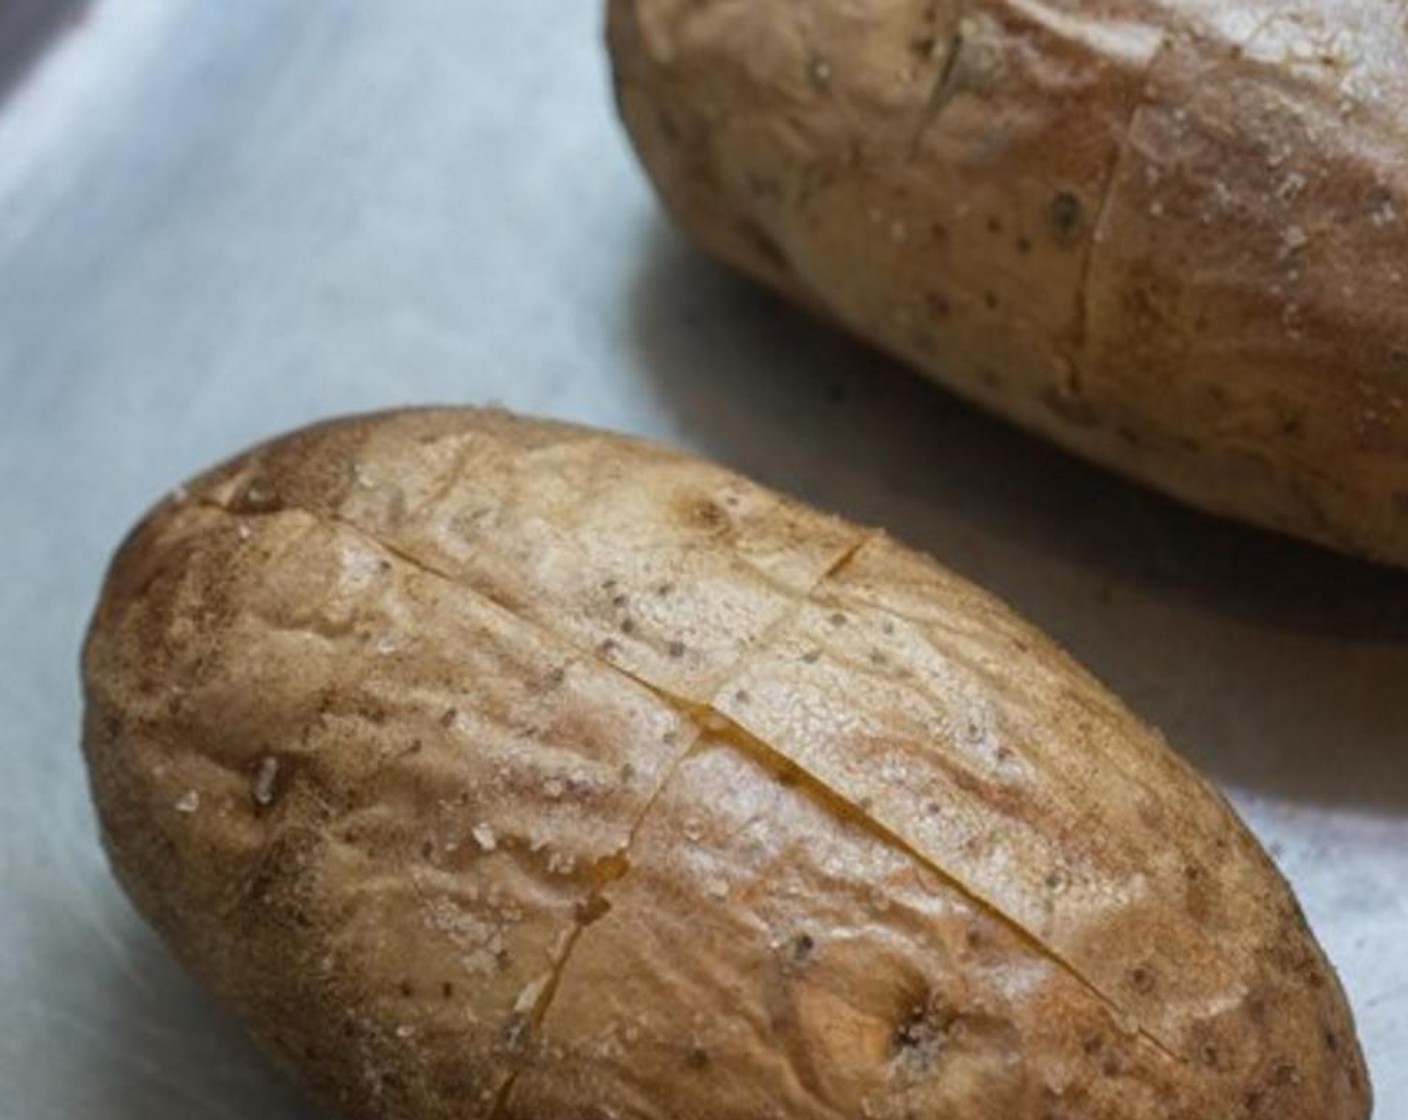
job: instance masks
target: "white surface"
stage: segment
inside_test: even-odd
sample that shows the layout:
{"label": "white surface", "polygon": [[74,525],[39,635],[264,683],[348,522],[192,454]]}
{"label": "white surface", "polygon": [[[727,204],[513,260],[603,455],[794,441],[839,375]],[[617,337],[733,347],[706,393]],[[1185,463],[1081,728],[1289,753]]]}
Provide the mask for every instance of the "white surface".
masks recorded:
{"label": "white surface", "polygon": [[94,836],[78,752],[77,646],[109,552],[147,503],[183,476],[253,440],[322,415],[402,402],[491,401],[652,435],[692,447],[822,505],[888,528],[998,591],[1060,638],[1232,793],[1291,877],[1353,997],[1385,1120],[1408,1115],[1408,580],[1192,515],[1022,438],[698,260],[662,226],[613,120],[594,0],[101,1],[0,113],[0,758],[0,1114],[2,1120],[285,1120],[310,1116],[140,926],[108,879]]}

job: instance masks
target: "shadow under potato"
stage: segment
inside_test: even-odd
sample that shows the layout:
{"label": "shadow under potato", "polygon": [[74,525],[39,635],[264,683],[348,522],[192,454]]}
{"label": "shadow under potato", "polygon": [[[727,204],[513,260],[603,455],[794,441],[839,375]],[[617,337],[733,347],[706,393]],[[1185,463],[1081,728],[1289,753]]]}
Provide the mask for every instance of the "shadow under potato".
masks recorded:
{"label": "shadow under potato", "polygon": [[885,357],[704,259],[659,222],[649,238],[631,298],[631,326],[639,376],[700,452],[819,506],[885,529],[990,589],[1057,638],[1200,767],[1224,783],[1301,801],[1408,807],[1408,576],[1198,513],[1083,462],[963,403]]}
{"label": "shadow under potato", "polygon": [[96,1110],[70,1112],[78,1120],[220,1120],[315,1120],[320,1114],[297,1094],[259,1053],[242,1029],[183,971],[179,963],[131,910],[114,899],[106,909],[114,913],[106,937],[94,939],[83,928],[55,922],[59,937],[52,950],[59,953],[64,929],[70,929],[76,942],[70,951],[84,953],[84,967],[67,970],[79,982],[94,984],[84,998],[73,992],[61,1003],[85,1009],[84,1022],[57,1025],[84,1094],[98,1104]]}
{"label": "shadow under potato", "polygon": [[93,0],[0,0],[0,105],[22,81],[52,39],[83,18]]}

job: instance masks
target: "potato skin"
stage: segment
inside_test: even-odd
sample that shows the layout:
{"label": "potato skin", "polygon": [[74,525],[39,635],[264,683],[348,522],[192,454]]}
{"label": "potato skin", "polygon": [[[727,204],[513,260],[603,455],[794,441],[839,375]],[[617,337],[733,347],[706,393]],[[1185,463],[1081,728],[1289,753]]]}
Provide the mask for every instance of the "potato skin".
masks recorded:
{"label": "potato skin", "polygon": [[678,1120],[963,1117],[973,1120],[1363,1120],[1370,1091],[1344,997],[1284,882],[1223,800],[1060,650],[992,598],[883,536],[807,509],[720,468],[624,437],[467,408],[357,417],[303,430],[251,451],[178,490],[140,524],[115,557],[85,646],[85,749],[104,840],[116,873],[141,911],[289,1071],[338,1114],[357,1120],[639,1117]]}
{"label": "potato skin", "polygon": [[641,158],[672,213],[708,250],[900,357],[939,382],[1066,448],[1203,508],[1384,562],[1408,565],[1408,116],[1400,11],[1368,0],[1218,0],[757,0],[610,0],[609,34],[621,111]]}

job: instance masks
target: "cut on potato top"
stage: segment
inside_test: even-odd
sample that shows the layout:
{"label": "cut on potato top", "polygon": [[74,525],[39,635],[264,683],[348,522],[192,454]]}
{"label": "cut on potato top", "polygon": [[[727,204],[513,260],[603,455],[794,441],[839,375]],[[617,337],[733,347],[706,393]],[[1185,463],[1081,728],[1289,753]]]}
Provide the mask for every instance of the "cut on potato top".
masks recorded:
{"label": "cut on potato top", "polygon": [[621,111],[645,165],[674,215],[712,252],[904,359],[931,377],[1065,447],[1207,509],[1379,560],[1408,566],[1408,54],[1401,6],[1370,0],[610,0],[610,36]]}
{"label": "cut on potato top", "polygon": [[1222,799],[1060,650],[993,599],[883,535],[813,511],[720,468],[632,439],[494,412],[448,408],[348,419],[293,433],[205,475],[153,510],[116,556],[87,644],[85,745],[107,848],[132,899],[196,972],[236,1008],[275,1057],[340,1114],[360,1120],[432,1120],[639,1117],[708,1120],[961,1116],[968,1120],[1205,1120],[1210,1116],[1363,1120],[1368,1085],[1343,996],[1283,881]]}

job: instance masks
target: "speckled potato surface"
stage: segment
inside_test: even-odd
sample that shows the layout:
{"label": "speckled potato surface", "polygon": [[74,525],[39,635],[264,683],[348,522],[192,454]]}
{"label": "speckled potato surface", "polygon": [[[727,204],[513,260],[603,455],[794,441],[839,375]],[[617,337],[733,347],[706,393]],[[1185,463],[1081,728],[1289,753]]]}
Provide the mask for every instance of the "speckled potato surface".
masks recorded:
{"label": "speckled potato surface", "polygon": [[86,750],[106,847],[124,888],[193,971],[232,1004],[273,1056],[337,1114],[355,1120],[834,1120],[1364,1120],[1370,1089],[1342,994],[1284,882],[1223,800],[1059,649],[992,598],[886,537],[805,508],[721,468],[625,437],[489,411],[445,408],[348,419],[301,431],[251,451],[180,489],[143,520],[115,557],[85,648]]}
{"label": "speckled potato surface", "polygon": [[643,161],[671,210],[708,250],[883,347],[945,385],[1072,450],[1202,507],[1368,557],[1408,566],[1408,38],[1401,5],[1360,0],[610,0],[610,37],[621,111]]}

